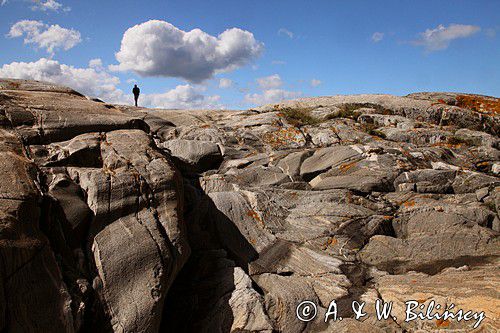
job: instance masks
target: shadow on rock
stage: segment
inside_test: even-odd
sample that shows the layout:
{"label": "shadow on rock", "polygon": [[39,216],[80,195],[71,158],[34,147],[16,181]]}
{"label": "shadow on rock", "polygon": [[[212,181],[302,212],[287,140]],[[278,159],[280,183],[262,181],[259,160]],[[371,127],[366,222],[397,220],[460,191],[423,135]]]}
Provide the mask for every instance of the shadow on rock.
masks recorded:
{"label": "shadow on rock", "polygon": [[[230,303],[239,288],[245,288],[241,283],[248,277],[241,267],[247,270],[248,263],[258,257],[258,253],[240,232],[231,220],[217,208],[211,198],[202,191],[197,180],[185,183],[185,193],[187,206],[185,210],[185,216],[192,253],[188,261],[174,282],[167,296],[163,314],[161,332],[231,332],[234,323],[233,307]],[[232,244],[238,244],[237,248],[225,249],[223,245],[229,238]]]}

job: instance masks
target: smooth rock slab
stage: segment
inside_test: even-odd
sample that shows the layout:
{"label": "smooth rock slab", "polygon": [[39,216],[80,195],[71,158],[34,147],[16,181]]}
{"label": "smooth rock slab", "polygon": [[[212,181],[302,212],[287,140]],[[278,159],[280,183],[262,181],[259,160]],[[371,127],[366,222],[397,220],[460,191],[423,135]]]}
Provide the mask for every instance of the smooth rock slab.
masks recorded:
{"label": "smooth rock slab", "polygon": [[170,161],[153,146],[151,138],[144,132],[137,130],[121,130],[106,133],[101,146],[103,168],[70,168],[69,173],[87,193],[87,201],[95,216],[90,229],[89,236],[93,243],[92,251],[98,275],[94,284],[101,286],[97,290],[102,301],[109,313],[114,330],[118,332],[156,332],[159,328],[161,321],[165,296],[172,282],[189,255],[189,251],[182,218],[179,214],[182,210],[182,189],[177,171],[173,167]]}
{"label": "smooth rock slab", "polygon": [[118,332],[156,332],[160,324],[163,302],[161,302],[166,286],[163,280],[164,269],[158,247],[149,229],[132,218],[125,217],[109,225],[94,238],[93,249],[94,258],[103,287],[102,293],[105,299],[112,317],[113,331]]}
{"label": "smooth rock slab", "polygon": [[218,167],[222,161],[222,155],[218,145],[212,142],[191,140],[174,139],[167,141],[162,144],[162,148],[167,148],[173,156],[178,158],[194,168],[195,170],[204,171]]}
{"label": "smooth rock slab", "polygon": [[316,150],[313,155],[305,160],[300,167],[300,175],[305,178],[309,178],[313,175],[320,173],[346,162],[361,159],[361,155],[364,151],[360,147],[354,146],[339,146],[337,147],[329,147]]}

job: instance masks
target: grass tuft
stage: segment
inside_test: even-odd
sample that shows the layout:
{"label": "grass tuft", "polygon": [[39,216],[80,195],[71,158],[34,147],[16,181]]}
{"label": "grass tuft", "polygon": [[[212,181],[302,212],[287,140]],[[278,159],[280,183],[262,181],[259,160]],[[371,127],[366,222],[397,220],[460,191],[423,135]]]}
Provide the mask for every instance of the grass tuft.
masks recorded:
{"label": "grass tuft", "polygon": [[320,123],[320,120],[310,114],[313,108],[285,108],[280,110],[283,116],[288,122],[297,127],[301,127],[307,125],[314,125]]}

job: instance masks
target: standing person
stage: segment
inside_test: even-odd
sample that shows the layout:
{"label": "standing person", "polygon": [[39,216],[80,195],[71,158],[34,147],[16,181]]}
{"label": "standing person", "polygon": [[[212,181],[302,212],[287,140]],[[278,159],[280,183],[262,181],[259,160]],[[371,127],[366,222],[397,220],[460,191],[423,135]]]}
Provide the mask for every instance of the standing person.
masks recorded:
{"label": "standing person", "polygon": [[138,84],[135,84],[133,89],[132,91],[134,96],[135,104],[136,108],[138,105],[138,99],[140,94],[140,90],[138,86],[136,85]]}

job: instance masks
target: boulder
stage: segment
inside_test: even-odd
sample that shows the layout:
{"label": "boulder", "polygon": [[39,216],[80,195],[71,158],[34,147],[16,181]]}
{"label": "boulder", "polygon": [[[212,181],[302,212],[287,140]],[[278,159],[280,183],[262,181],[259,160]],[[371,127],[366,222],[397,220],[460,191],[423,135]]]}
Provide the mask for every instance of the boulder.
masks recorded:
{"label": "boulder", "polygon": [[394,181],[394,188],[401,190],[412,190],[421,193],[450,193],[453,191],[452,184],[455,178],[456,172],[453,170],[444,170],[423,169],[409,172],[405,172],[398,176]]}
{"label": "boulder", "polygon": [[313,155],[306,159],[302,164],[300,168],[300,175],[308,180],[312,179],[316,175],[338,166],[343,163],[352,162],[361,159],[361,155],[364,151],[361,147],[355,146],[340,146],[336,147],[331,147],[319,149],[314,152]]}
{"label": "boulder", "polygon": [[201,172],[212,169],[216,169],[222,161],[222,155],[218,145],[214,143],[205,141],[175,139],[173,139],[162,143],[160,147],[166,148],[171,155],[179,159],[187,165],[186,169],[192,169],[197,172]]}
{"label": "boulder", "polygon": [[359,253],[359,257],[362,262],[392,273],[403,273],[409,271],[418,271],[433,274],[446,267],[452,266],[456,267],[482,260],[490,260],[496,256],[500,255],[498,234],[491,230],[470,222],[458,214],[434,211],[417,214],[408,220],[403,233],[406,237],[400,238],[378,235],[372,237],[369,242]]}

